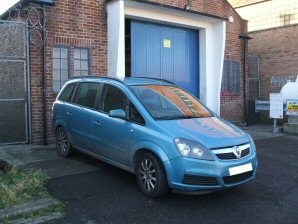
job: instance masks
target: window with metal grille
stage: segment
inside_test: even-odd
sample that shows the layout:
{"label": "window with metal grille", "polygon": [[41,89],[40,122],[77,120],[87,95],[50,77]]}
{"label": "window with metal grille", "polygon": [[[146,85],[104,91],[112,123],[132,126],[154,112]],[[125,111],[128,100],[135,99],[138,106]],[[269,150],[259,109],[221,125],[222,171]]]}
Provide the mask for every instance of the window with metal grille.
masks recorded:
{"label": "window with metal grille", "polygon": [[249,57],[249,61],[248,68],[249,66],[248,77],[251,78],[259,78],[259,57],[258,55],[250,54]]}
{"label": "window with metal grille", "polygon": [[225,60],[224,63],[223,75],[222,88],[222,92],[229,93],[239,93],[240,91],[240,83],[241,69],[241,65],[240,61],[235,61]]}
{"label": "window with metal grille", "polygon": [[74,51],[74,76],[88,76],[89,74],[90,62],[89,49],[87,48],[75,48]]}
{"label": "window with metal grille", "polygon": [[293,23],[291,22],[295,20],[295,14],[281,14],[280,17],[281,25],[289,25]]}
{"label": "window with metal grille", "polygon": [[252,54],[250,54],[249,56],[248,71],[248,82],[249,100],[253,100],[252,101],[260,98],[260,83],[259,76],[260,78],[259,69],[259,64],[260,60],[258,55]]}
{"label": "window with metal grille", "polygon": [[60,46],[57,46],[53,47],[52,55],[53,61],[53,77],[53,92],[59,92],[62,87],[68,79],[69,77],[69,70],[70,72],[69,65],[69,48],[67,47]]}

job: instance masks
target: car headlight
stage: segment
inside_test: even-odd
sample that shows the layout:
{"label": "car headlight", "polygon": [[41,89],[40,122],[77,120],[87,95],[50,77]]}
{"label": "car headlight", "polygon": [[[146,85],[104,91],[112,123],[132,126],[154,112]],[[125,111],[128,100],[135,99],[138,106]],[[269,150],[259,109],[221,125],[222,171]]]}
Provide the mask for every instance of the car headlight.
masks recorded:
{"label": "car headlight", "polygon": [[214,159],[208,149],[206,148],[202,145],[197,142],[191,140],[180,138],[176,138],[175,137],[174,142],[178,150],[182,156],[192,158],[203,160],[214,160]]}

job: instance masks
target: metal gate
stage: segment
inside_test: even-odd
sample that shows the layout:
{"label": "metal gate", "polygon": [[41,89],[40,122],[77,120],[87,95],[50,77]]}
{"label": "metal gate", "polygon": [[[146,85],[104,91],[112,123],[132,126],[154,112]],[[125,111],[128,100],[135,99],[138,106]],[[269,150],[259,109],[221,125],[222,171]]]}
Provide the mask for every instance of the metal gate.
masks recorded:
{"label": "metal gate", "polygon": [[26,23],[0,20],[0,144],[24,143],[28,142],[28,105],[27,78],[27,62],[26,57],[28,49],[28,29]]}

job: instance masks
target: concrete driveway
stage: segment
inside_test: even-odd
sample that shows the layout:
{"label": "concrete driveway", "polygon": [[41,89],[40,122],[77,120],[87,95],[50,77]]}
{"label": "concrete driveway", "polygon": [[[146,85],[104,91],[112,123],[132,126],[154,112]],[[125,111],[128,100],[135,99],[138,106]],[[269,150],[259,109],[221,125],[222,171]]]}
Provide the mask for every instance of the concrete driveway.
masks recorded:
{"label": "concrete driveway", "polygon": [[[48,189],[54,197],[63,200],[66,204],[66,214],[62,219],[53,221],[52,223],[169,223],[285,223],[298,223],[298,136],[282,136],[278,137],[256,140],[259,160],[259,167],[257,178],[253,181],[241,186],[206,195],[190,196],[169,193],[165,198],[154,200],[148,199],[138,191],[135,178],[133,175],[81,154],[77,153],[72,159],[62,159],[40,162],[39,166],[50,172],[53,177],[48,184]],[[84,172],[72,172],[72,167],[77,170],[79,165]]]}

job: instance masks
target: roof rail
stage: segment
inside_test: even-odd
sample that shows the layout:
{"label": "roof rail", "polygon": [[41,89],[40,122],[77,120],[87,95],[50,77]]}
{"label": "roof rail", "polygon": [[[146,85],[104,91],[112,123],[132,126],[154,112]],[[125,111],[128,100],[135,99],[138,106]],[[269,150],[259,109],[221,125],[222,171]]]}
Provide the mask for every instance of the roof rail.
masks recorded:
{"label": "roof rail", "polygon": [[97,76],[91,75],[89,76],[82,76],[72,77],[68,80],[81,79],[93,79],[91,78],[96,79],[108,79],[116,81],[123,83],[123,81],[117,78],[104,76]]}
{"label": "roof rail", "polygon": [[155,80],[160,81],[167,82],[168,83],[176,86],[176,84],[168,80],[159,78],[147,77],[132,77],[135,78],[142,78]]}

